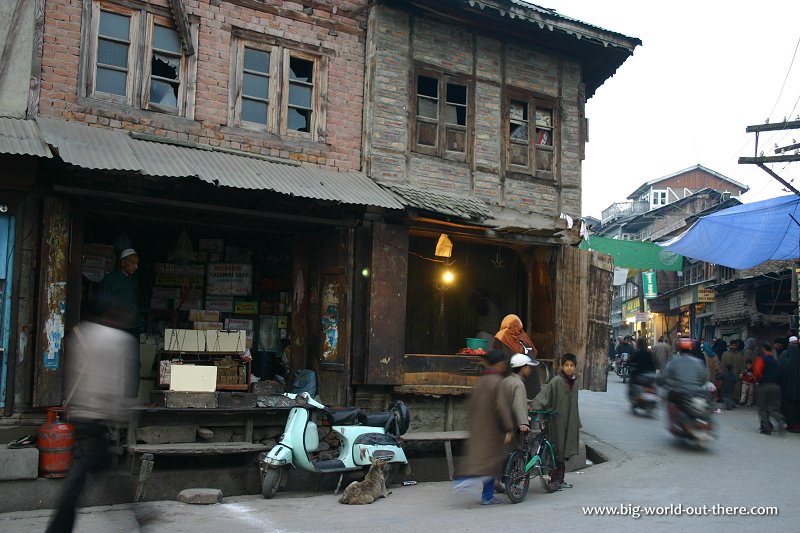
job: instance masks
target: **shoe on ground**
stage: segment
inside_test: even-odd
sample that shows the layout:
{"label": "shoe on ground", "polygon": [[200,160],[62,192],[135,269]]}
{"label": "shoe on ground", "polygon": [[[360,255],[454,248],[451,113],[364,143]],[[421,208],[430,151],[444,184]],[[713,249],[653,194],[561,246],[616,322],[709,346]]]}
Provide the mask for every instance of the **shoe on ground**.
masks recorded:
{"label": "shoe on ground", "polygon": [[561,484],[560,482],[560,487],[565,489],[572,488],[573,488],[573,485],[570,483],[566,482],[562,482]]}
{"label": "shoe on ground", "polygon": [[495,480],[494,487],[494,492],[497,493],[505,493],[505,486],[501,481],[497,480]]}
{"label": "shoe on ground", "polygon": [[561,483],[552,481],[548,483],[548,490],[551,492],[559,491],[563,489]]}
{"label": "shoe on ground", "polygon": [[492,499],[486,500],[481,500],[480,503],[482,505],[494,505],[502,503],[501,500],[495,497],[490,498]]}

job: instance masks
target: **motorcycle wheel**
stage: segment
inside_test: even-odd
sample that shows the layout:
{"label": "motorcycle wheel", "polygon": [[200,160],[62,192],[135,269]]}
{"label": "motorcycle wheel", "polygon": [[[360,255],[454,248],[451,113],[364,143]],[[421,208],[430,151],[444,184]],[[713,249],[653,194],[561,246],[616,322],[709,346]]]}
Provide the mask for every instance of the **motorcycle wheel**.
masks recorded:
{"label": "motorcycle wheel", "polygon": [[283,474],[283,468],[268,468],[262,481],[262,494],[265,499],[270,499],[275,496],[281,481]]}
{"label": "motorcycle wheel", "polygon": [[530,482],[529,475],[525,472],[526,460],[525,454],[518,450],[512,453],[507,462],[504,473],[505,485],[505,492],[509,499],[513,503],[519,503],[524,500],[528,490]]}

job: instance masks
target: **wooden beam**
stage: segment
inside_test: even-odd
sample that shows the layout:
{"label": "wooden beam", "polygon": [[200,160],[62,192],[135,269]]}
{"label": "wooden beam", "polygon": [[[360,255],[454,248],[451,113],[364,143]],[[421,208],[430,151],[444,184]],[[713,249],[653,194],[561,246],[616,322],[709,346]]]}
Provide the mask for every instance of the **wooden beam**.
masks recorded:
{"label": "wooden beam", "polygon": [[13,12],[11,21],[2,55],[0,58],[0,88],[3,87],[10,65],[15,43],[17,42],[20,29],[22,25],[22,19],[26,11],[28,0],[18,0]]}
{"label": "wooden beam", "polygon": [[183,1],[184,0],[169,0],[169,1],[176,27],[181,37],[184,55],[188,56],[192,56],[194,52],[189,24],[188,17]]}
{"label": "wooden beam", "polygon": [[775,151],[776,154],[780,154],[784,153],[788,151],[800,149],[800,143],[797,143],[783,147],[776,148]]}
{"label": "wooden beam", "polygon": [[739,164],[753,164],[760,165],[766,163],[793,162],[800,161],[800,155],[783,155],[779,156],[771,156],[749,157],[740,157],[738,161]]}
{"label": "wooden beam", "polygon": [[755,132],[768,131],[773,131],[795,129],[800,129],[800,121],[783,121],[785,122],[774,123],[770,123],[748,126],[745,131],[749,133]]}
{"label": "wooden beam", "polygon": [[757,166],[769,174],[775,179],[797,195],[800,195],[800,191],[786,181],[776,173],[769,168],[764,165],[760,163],[757,163]]}
{"label": "wooden beam", "polygon": [[230,3],[262,12],[310,24],[316,26],[339,32],[360,36],[366,36],[366,31],[359,28],[357,23],[347,24],[306,14],[301,10],[295,10],[277,6],[258,0],[229,0]]}
{"label": "wooden beam", "polygon": [[41,85],[42,63],[44,24],[44,8],[45,0],[35,0],[34,13],[34,23],[33,52],[29,86],[28,105],[26,114],[26,118],[31,119],[35,118],[38,114],[39,100]]}

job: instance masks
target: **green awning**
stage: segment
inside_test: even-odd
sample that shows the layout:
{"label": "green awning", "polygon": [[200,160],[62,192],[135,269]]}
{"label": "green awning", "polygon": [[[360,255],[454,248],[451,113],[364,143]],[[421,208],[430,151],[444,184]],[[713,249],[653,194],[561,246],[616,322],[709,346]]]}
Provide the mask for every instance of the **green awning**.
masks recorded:
{"label": "green awning", "polygon": [[585,239],[581,241],[579,248],[593,250],[613,256],[615,266],[622,268],[651,269],[656,270],[679,271],[683,269],[683,256],[670,251],[651,242],[631,241],[611,239],[595,236],[591,236],[588,241]]}

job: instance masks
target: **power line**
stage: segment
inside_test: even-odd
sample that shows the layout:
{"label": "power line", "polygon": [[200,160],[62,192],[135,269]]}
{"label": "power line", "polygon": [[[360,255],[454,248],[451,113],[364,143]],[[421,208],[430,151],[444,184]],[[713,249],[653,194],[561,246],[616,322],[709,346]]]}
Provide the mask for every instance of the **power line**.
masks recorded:
{"label": "power line", "polygon": [[783,83],[778,96],[774,105],[769,115],[771,117],[777,107],[785,87],[793,65],[797,52],[800,47],[800,38],[799,38],[793,54],[793,56],[788,69]]}

